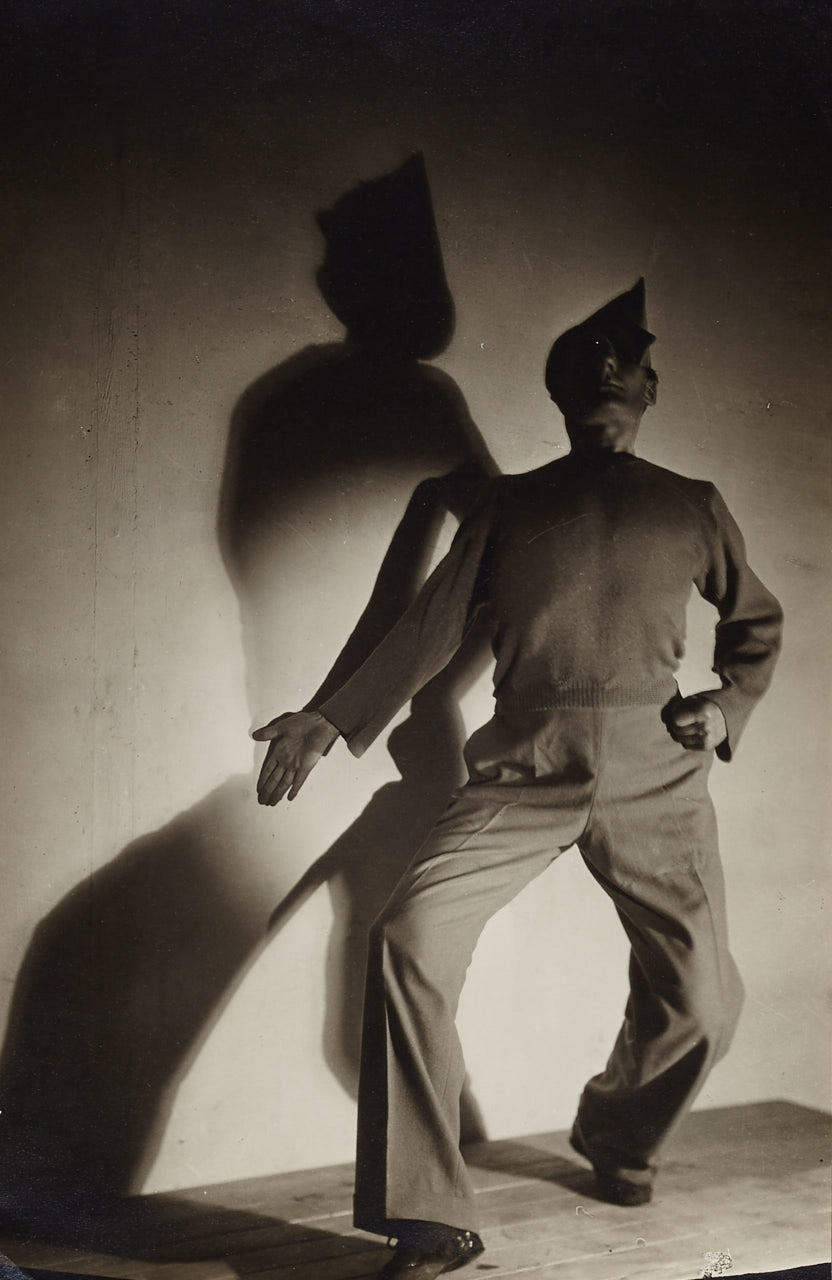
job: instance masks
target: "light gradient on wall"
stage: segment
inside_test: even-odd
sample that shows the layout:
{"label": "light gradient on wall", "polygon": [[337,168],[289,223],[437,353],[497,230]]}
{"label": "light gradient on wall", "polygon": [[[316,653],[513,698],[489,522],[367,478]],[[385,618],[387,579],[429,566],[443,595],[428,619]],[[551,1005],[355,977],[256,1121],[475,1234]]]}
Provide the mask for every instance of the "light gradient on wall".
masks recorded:
{"label": "light gradient on wall", "polygon": [[[567,448],[541,379],[549,339],[644,273],[661,382],[659,404],[645,419],[639,449],[655,463],[715,480],[746,533],[752,565],[785,604],[787,645],[772,693],[757,712],[736,761],[714,772],[736,952],[749,997],[736,1045],[699,1101],[703,1105],[779,1097],[826,1106],[829,1080],[824,1005],[828,726],[828,396],[818,373],[829,351],[828,270],[823,271],[818,133],[792,103],[788,129],[730,62],[709,64],[705,39],[638,62],[639,41],[669,39],[649,23],[624,33],[624,62],[568,26],[507,38],[499,60],[453,44],[458,76],[425,36],[378,32],[359,5],[344,29],[299,23],[289,39],[253,4],[231,39],[220,15],[200,51],[188,41],[185,77],[146,15],[123,62],[76,61],[57,95],[47,75],[20,85],[21,133],[10,145],[12,253],[7,264],[7,391],[2,482],[8,598],[3,623],[11,675],[3,695],[8,790],[1,972],[13,1007],[5,1060],[9,1087],[20,1090],[37,1054],[47,1127],[74,1124],[89,1142],[72,1156],[79,1168],[96,1146],[96,1106],[118,1136],[119,1151],[104,1173],[123,1189],[175,1188],[352,1158],[360,913],[345,834],[399,796],[400,773],[384,735],[359,764],[338,746],[291,808],[258,809],[250,728],[311,695],[360,614],[404,507],[434,461],[400,457],[356,474],[323,474],[252,552],[257,590],[243,600],[224,561],[216,529],[231,419],[246,387],[306,349],[340,349],[344,335],[314,283],[324,246],[314,216],[355,184],[424,151],[458,327],[438,361],[502,470],[526,470]],[[492,1137],[567,1126],[583,1080],[602,1065],[624,1006],[626,948],[610,908],[571,854],[487,927],[462,1001],[461,1024],[471,1072],[470,1109]],[[686,692],[708,679],[710,612],[694,605]],[[403,808],[401,848],[361,847],[388,878],[419,824]],[[487,678],[457,692],[469,729],[491,713]],[[55,1004],[34,1018],[26,993],[52,991]],[[99,1047],[62,1053],[58,1046],[84,1033]],[[87,1005],[96,1017],[80,1030],[65,1014]],[[141,37],[153,55],[153,75],[140,64]],[[275,929],[268,920],[301,881]]]}

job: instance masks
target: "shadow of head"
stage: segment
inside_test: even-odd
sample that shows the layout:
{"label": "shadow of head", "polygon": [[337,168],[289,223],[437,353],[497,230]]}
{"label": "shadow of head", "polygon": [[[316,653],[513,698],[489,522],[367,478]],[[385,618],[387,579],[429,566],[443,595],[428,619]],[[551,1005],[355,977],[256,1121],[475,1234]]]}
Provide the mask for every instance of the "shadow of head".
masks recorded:
{"label": "shadow of head", "polygon": [[431,359],[447,347],[454,330],[454,305],[446,282],[423,156],[419,152],[390,174],[362,183],[342,196],[331,209],[320,213],[317,220],[326,241],[326,257],[317,274],[317,283],[327,304],[357,343],[386,349],[414,359]]}
{"label": "shadow of head", "polygon": [[[444,371],[423,362],[445,348],[453,332],[454,306],[446,281],[423,158],[416,154],[394,172],[354,187],[317,218],[325,239],[324,259],[316,278],[327,304],[347,328],[346,341],[306,346],[257,378],[238,400],[231,420],[216,529],[223,559],[240,601],[249,694],[252,706],[280,704],[280,678],[290,687],[302,686],[306,676],[287,674],[287,662],[304,663],[305,637],[352,623],[351,608],[333,615],[332,604],[343,599],[342,583],[354,580],[358,592],[373,590],[370,612],[349,652],[353,670],[387,631],[418,590],[447,510],[462,517],[496,469],[457,384]],[[276,644],[284,655],[281,678],[273,673]],[[352,673],[342,661],[332,677],[342,683]],[[384,563],[374,590],[370,574],[381,556]],[[313,579],[325,588],[314,594],[305,589]]]}

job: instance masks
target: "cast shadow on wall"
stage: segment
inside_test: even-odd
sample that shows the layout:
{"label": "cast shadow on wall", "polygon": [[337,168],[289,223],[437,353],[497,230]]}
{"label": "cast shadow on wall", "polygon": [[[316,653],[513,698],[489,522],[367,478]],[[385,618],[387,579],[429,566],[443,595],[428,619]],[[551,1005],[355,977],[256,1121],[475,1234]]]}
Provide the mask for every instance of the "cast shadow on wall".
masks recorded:
{"label": "cast shadow on wall", "polygon": [[[283,637],[292,636],[289,652],[297,652],[319,631],[324,652],[338,654],[315,693],[307,689],[306,705],[318,704],[352,674],[414,598],[425,577],[447,514],[462,519],[496,469],[454,381],[424,362],[442,352],[453,332],[453,303],[446,283],[423,162],[417,155],[394,173],[354,189],[318,219],[326,241],[326,256],[317,278],[322,295],[346,329],[346,341],[308,348],[258,380],[240,401],[233,425],[221,510],[220,541],[240,603],[251,705],[268,715],[295,704]],[[370,925],[463,776],[461,750],[464,737],[458,699],[488,660],[487,636],[474,633],[452,663],[412,701],[409,718],[392,732],[386,745],[401,777],[380,788],[354,823],[318,858],[272,913],[270,929],[279,928],[317,885],[326,882],[334,910],[328,953],[324,1050],[328,1064],[349,1093],[356,1093],[366,935]],[[328,622],[327,596],[362,563],[376,564],[379,529],[390,539],[367,604],[340,653]],[[463,1103],[463,1132],[473,1136],[482,1129],[468,1093]],[[323,769],[316,785],[326,788]]]}
{"label": "cast shadow on wall", "polygon": [[[355,1094],[366,930],[462,776],[459,698],[487,661],[485,636],[473,636],[453,662],[413,702],[408,719],[393,731],[387,745],[401,777],[379,789],[356,820],[298,879],[274,822],[264,851],[264,824],[274,812],[257,808],[251,777],[232,777],[171,823],[138,839],[63,899],[36,928],[18,979],[0,1066],[0,1094],[5,1140],[0,1179],[0,1216],[27,1234],[95,1241],[151,1166],[180,1082],[234,992],[263,949],[309,893],[325,882],[334,908],[327,955],[326,1062],[347,1090]],[[240,604],[251,707],[272,714],[295,704],[290,663],[274,660],[309,641],[322,624],[319,609],[345,569],[383,537],[390,541],[367,604],[343,650],[327,636],[328,673],[309,701],[342,683],[405,608],[421,585],[447,513],[462,517],[495,469],[455,382],[427,364],[451,339],[453,316],[421,157],[413,157],[399,171],[354,189],[318,219],[328,246],[318,279],[323,297],[348,330],[344,342],[309,347],[261,377],[240,399],[232,421],[218,517],[219,544]],[[476,1106],[467,1092],[461,1114],[464,1140],[483,1136]]]}

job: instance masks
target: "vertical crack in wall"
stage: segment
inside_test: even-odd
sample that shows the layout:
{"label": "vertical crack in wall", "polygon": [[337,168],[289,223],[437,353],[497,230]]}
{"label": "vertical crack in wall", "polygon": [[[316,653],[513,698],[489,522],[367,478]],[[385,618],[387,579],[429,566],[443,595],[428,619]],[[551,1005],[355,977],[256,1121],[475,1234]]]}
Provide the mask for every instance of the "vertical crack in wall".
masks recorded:
{"label": "vertical crack in wall", "polygon": [[98,239],[93,320],[93,380],[92,435],[96,457],[93,505],[94,568],[93,601],[93,730],[92,829],[87,861],[90,873],[133,837],[134,780],[136,636],[136,568],[138,521],[139,344],[141,233],[137,184],[123,110],[107,140],[110,181],[103,193],[102,230]]}
{"label": "vertical crack in wall", "polygon": [[141,173],[136,160],[136,170],[133,188],[134,202],[132,211],[133,251],[132,273],[133,279],[133,405],[130,467],[131,485],[131,537],[130,614],[132,629],[130,718],[130,797],[129,801],[130,839],[135,838],[135,799],[136,765],[135,734],[138,704],[138,648],[136,632],[136,598],[137,552],[139,535],[138,470],[141,424],[141,340],[143,273],[142,252],[142,188]]}

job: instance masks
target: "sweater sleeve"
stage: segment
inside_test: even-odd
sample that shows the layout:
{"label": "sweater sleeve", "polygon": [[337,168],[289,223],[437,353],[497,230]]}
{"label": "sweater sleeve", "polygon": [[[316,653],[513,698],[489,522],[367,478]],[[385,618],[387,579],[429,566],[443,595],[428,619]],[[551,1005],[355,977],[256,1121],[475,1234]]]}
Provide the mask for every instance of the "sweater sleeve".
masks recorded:
{"label": "sweater sleeve", "polygon": [[460,525],[449,551],[424,584],[415,600],[352,676],[317,708],[345,739],[352,754],[360,757],[400,708],[446,665],[461,643],[479,609],[488,601],[487,551],[493,513],[493,486],[477,508]]}
{"label": "sweater sleeve", "polygon": [[708,485],[706,529],[707,556],[695,583],[702,596],[718,609],[719,620],[716,626],[713,670],[721,679],[722,689],[705,695],[722,709],[728,736],[715,752],[722,760],[730,760],[754,706],[769,685],[780,647],[782,626],[782,611],[778,602],[748,567],[743,537],[720,494],[713,485]]}

